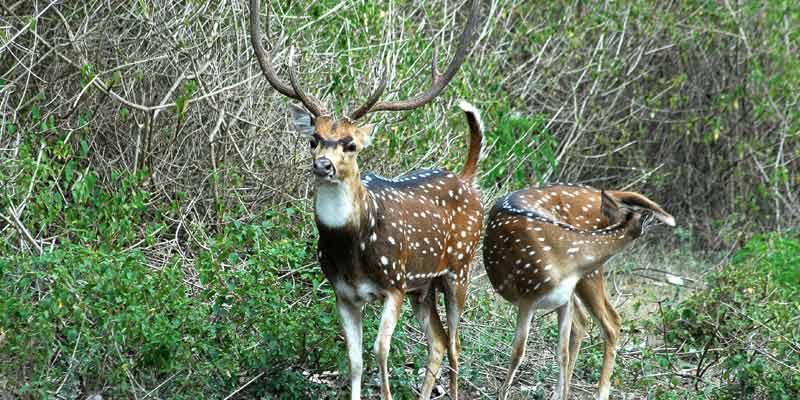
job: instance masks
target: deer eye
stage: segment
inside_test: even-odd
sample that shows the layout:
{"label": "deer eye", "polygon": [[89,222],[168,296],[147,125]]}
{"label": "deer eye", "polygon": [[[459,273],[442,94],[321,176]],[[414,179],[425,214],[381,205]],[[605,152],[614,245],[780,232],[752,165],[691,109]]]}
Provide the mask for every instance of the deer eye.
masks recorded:
{"label": "deer eye", "polygon": [[316,148],[318,144],[318,140],[316,137],[312,137],[309,142],[311,150]]}
{"label": "deer eye", "polygon": [[345,152],[354,152],[357,150],[357,146],[356,143],[352,142],[348,142],[343,145],[343,148]]}

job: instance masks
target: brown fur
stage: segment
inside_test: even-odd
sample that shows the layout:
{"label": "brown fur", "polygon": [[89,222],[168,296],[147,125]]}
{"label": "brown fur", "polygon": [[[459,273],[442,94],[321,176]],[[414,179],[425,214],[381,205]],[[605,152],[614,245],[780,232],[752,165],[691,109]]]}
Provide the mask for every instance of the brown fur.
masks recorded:
{"label": "brown fur", "polygon": [[[607,396],[616,343],[619,332],[619,317],[605,297],[602,267],[606,260],[626,248],[643,233],[642,220],[644,209],[661,215],[663,219],[674,223],[674,219],[656,204],[639,194],[630,192],[603,192],[586,186],[570,185],[556,185],[542,188],[531,188],[512,193],[500,199],[490,213],[484,245],[484,264],[493,286],[500,295],[520,308],[517,331],[513,346],[511,367],[500,397],[505,395],[524,354],[525,342],[533,309],[555,307],[559,312],[559,317],[569,317],[572,326],[560,326],[559,363],[561,367],[560,388],[556,398],[567,398],[570,379],[584,331],[583,316],[579,309],[573,313],[572,293],[576,294],[594,317],[600,322],[606,341],[606,347],[598,397],[603,398]],[[566,304],[546,304],[559,286],[576,280],[576,284],[560,297]]]}

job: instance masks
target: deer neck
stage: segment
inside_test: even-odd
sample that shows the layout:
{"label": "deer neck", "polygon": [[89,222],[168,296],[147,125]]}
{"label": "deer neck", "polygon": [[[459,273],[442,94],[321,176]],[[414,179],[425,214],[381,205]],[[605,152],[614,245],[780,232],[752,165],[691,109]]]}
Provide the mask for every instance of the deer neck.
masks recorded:
{"label": "deer neck", "polygon": [[[587,264],[591,265],[598,261],[604,262],[619,253],[630,247],[638,236],[632,234],[628,228],[624,223],[601,230],[596,231],[590,236],[583,235],[582,241],[572,244],[577,245],[574,252],[576,256],[581,245],[589,245],[585,252],[581,251]],[[571,248],[568,253],[572,252]]]}
{"label": "deer neck", "polygon": [[318,225],[330,230],[357,232],[363,223],[364,206],[366,197],[366,190],[363,185],[358,174],[354,174],[352,178],[334,182],[322,181],[318,182],[315,193],[315,214]]}
{"label": "deer neck", "polygon": [[615,254],[631,247],[633,243],[638,236],[634,236],[625,225],[616,230],[613,234],[610,239],[609,251]]}

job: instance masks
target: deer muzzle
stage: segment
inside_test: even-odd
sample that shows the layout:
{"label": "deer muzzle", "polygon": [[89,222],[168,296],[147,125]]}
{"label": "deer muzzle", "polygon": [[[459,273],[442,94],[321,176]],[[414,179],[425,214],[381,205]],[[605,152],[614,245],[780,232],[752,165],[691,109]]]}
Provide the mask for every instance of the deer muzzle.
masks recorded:
{"label": "deer muzzle", "polygon": [[314,160],[312,164],[312,170],[315,175],[320,178],[330,178],[334,177],[336,173],[335,168],[331,160],[326,157],[321,157]]}

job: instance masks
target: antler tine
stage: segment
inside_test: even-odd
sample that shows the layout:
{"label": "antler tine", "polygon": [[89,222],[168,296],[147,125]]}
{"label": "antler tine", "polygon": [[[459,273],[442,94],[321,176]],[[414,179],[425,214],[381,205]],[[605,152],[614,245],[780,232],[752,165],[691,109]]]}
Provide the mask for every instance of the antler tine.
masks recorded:
{"label": "antler tine", "polygon": [[382,111],[398,111],[414,109],[426,104],[440,94],[453,78],[464,61],[468,50],[469,43],[477,25],[480,4],[480,0],[472,0],[470,15],[463,32],[461,34],[456,52],[451,62],[443,74],[439,74],[437,66],[438,51],[434,47],[434,55],[432,63],[432,81],[431,86],[428,90],[413,98],[405,100],[393,102],[377,102],[363,114],[371,112]]}
{"label": "antler tine", "polygon": [[[251,43],[254,49],[255,54],[263,74],[274,89],[285,96],[301,101],[311,113],[318,117],[328,112],[319,100],[312,96],[302,96],[298,94],[297,85],[290,86],[285,82],[278,78],[272,60],[272,52],[267,52],[262,45],[261,41],[259,16],[260,0],[250,0],[250,29]],[[290,75],[293,74],[290,67]]]}
{"label": "antler tine", "polygon": [[368,113],[373,106],[378,102],[386,87],[388,79],[387,78],[387,69],[389,68],[384,67],[383,71],[379,79],[377,87],[373,91],[369,96],[364,104],[351,113],[348,117],[351,121],[355,121]]}
{"label": "antler tine", "polygon": [[294,63],[294,58],[295,48],[290,46],[289,61],[289,75],[290,83],[299,100],[303,103],[306,108],[316,116],[324,115],[328,113],[323,106],[314,98],[306,94],[299,84]]}

